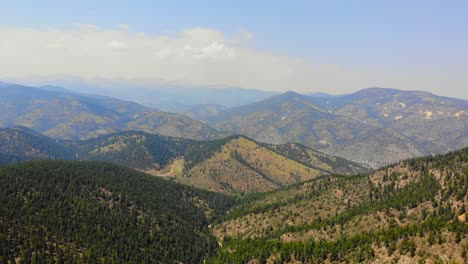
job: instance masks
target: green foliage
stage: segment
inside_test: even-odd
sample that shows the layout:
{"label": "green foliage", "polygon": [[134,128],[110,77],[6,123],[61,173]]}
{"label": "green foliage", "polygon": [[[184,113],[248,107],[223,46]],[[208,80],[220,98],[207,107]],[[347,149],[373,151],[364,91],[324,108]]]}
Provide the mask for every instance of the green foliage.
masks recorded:
{"label": "green foliage", "polygon": [[[309,167],[317,169],[322,171],[326,173],[335,174],[333,173],[347,174],[362,173],[369,172],[369,170],[363,166],[357,163],[339,157],[331,156],[321,152],[312,149],[308,147],[301,144],[295,143],[291,143],[287,144],[273,145],[263,144],[281,155],[289,157],[289,158],[305,165]],[[326,169],[316,165],[319,164],[324,164],[329,165],[331,169]]]}
{"label": "green foliage", "polygon": [[[228,238],[223,241],[223,247],[217,251],[216,256],[209,258],[207,263],[248,263],[255,260],[260,263],[264,263],[272,257],[276,260],[275,263],[282,263],[287,262],[294,258],[295,260],[307,263],[322,263],[326,261],[335,262],[349,262],[356,263],[374,259],[375,253],[372,246],[378,244],[386,244],[390,255],[398,248],[402,254],[407,254],[410,256],[414,256],[417,249],[416,245],[413,241],[408,239],[408,237],[413,237],[420,233],[436,232],[440,233],[443,230],[456,231],[468,236],[468,225],[462,223],[449,221],[450,216],[442,215],[436,217],[432,217],[419,224],[400,227],[391,228],[368,233],[364,233],[350,237],[342,237],[336,241],[315,241],[313,240],[305,242],[283,242],[276,240],[254,239],[242,239]],[[404,239],[398,245],[394,242]]]}
{"label": "green foliage", "polygon": [[232,205],[233,199],[219,194],[211,193],[180,185],[121,167],[109,164],[94,162],[66,162],[39,161],[9,166],[0,169],[0,252],[2,259],[22,258],[26,261],[79,263],[116,262],[144,263],[199,262],[216,248],[216,242],[207,229],[209,219],[205,217],[212,211],[216,214],[221,214]]}
{"label": "green foliage", "polygon": [[32,159],[75,159],[74,151],[66,147],[65,147],[55,140],[26,128],[22,127],[16,127],[14,128],[0,128],[0,153],[16,157],[23,160]]}
{"label": "green foliage", "polygon": [[[248,219],[261,219],[266,214],[274,218],[276,214],[282,217],[281,211],[293,205],[307,205],[306,201],[318,198],[327,199],[324,195],[335,189],[358,188],[362,190],[360,202],[325,218],[319,217],[312,221],[304,224],[277,224],[277,219],[258,220],[276,223],[267,232],[254,239],[243,234],[252,234],[252,230],[242,230],[246,233],[226,232],[223,237],[222,247],[217,249],[216,254],[208,259],[208,263],[246,263],[253,262],[264,263],[268,261],[281,263],[293,260],[306,263],[341,262],[352,263],[378,261],[377,254],[382,254],[378,248],[386,249],[385,256],[394,257],[406,255],[412,258],[418,257],[424,262],[429,246],[436,245],[458,247],[461,255],[456,256],[466,261],[467,255],[468,224],[456,218],[466,212],[468,187],[468,148],[444,155],[407,160],[399,164],[381,169],[374,174],[349,176],[329,175],[273,192],[246,196],[239,199],[238,204],[225,216],[218,220],[221,226],[231,220],[234,225],[244,217]],[[367,216],[375,215],[379,222],[383,220],[377,212],[387,212],[386,219],[387,225],[364,232],[356,224]],[[311,231],[319,237],[301,237]],[[295,234],[299,237],[290,242],[285,242],[283,238],[293,238]],[[320,236],[321,232],[331,235],[337,230],[336,236]],[[421,212],[410,216],[409,211]],[[258,218],[249,218],[251,214]],[[377,183],[372,182],[377,178]]]}
{"label": "green foliage", "polygon": [[188,171],[192,168],[197,164],[212,157],[215,153],[220,151],[223,146],[230,141],[241,136],[231,136],[222,139],[202,142],[195,144],[191,145],[187,150],[184,156],[184,162],[185,167],[184,169]]}
{"label": "green foliage", "polygon": [[[168,137],[136,131],[127,131],[108,135],[93,139],[82,141],[69,141],[64,143],[79,154],[79,158],[85,160],[95,160],[106,161],[133,168],[142,169],[146,169],[155,168],[160,169],[168,165],[174,159],[183,156],[187,148],[192,145],[197,144],[197,141],[186,139]],[[108,149],[107,151],[101,151],[101,148],[108,148],[115,145],[115,148]],[[119,144],[123,145],[119,150]]]}

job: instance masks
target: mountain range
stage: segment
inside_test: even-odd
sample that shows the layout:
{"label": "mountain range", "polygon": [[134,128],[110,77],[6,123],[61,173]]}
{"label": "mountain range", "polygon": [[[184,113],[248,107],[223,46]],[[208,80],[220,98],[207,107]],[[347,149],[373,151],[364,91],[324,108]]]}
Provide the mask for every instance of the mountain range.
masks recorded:
{"label": "mountain range", "polygon": [[201,122],[180,114],[162,112],[131,102],[119,100],[103,96],[77,94],[55,87],[47,86],[39,88],[11,84],[0,86],[0,126],[7,127],[18,125],[30,128],[52,137],[60,139],[85,139],[124,130],[138,130],[175,136],[197,139],[208,139],[219,138],[225,135]]}
{"label": "mountain range", "polygon": [[104,94],[108,96],[128,101],[129,100],[161,111],[179,113],[188,113],[195,109],[208,105],[224,108],[230,108],[258,101],[279,93],[268,91],[235,87],[210,87],[188,86],[168,84],[162,84],[149,86],[104,80],[93,82],[87,82],[80,79],[69,78],[60,80],[49,81],[43,86],[66,87],[68,91],[78,92],[90,94]]}
{"label": "mountain range", "polygon": [[189,185],[213,191],[231,193],[239,193],[275,190],[288,185],[314,178],[320,175],[340,173],[341,174],[362,173],[368,171],[363,166],[343,159],[327,155],[299,144],[268,145],[259,143],[243,136],[233,136],[218,140],[206,141],[198,141],[186,139],[160,136],[139,131],[127,131],[82,141],[60,141],[52,139],[26,128],[0,129],[0,153],[5,157],[0,159],[0,163],[6,164],[12,161],[44,159],[87,160],[107,161],[132,168],[157,176],[165,177]]}
{"label": "mountain range", "polygon": [[464,100],[437,96],[426,92],[417,92],[378,88],[368,88],[352,94],[335,96],[323,94],[316,94],[308,96],[290,92],[247,105],[224,110],[206,120],[211,125],[221,131],[246,135],[262,142],[277,144],[289,142],[297,142],[332,155],[339,156],[376,167],[395,162],[405,158],[442,153],[468,146],[468,102]]}
{"label": "mountain range", "polygon": [[[207,104],[194,104],[182,114],[162,112],[133,102],[125,101],[99,95],[81,94],[56,86],[43,86],[38,88],[4,83],[0,87],[0,126],[9,127],[18,125],[30,128],[56,139],[89,139],[119,131],[136,130],[168,136],[200,140],[209,140],[218,139],[231,135],[244,135],[262,143],[275,144],[298,143],[334,156],[338,156],[375,168],[407,158],[443,153],[468,146],[468,104],[466,100],[443,97],[424,92],[377,88],[370,88],[346,95],[333,95],[318,93],[303,95],[292,92],[276,95],[244,105],[233,107],[221,106],[208,99]],[[254,91],[234,89],[219,91],[220,94],[231,93],[233,98],[244,97],[251,93],[259,95],[252,100],[268,96]]]}

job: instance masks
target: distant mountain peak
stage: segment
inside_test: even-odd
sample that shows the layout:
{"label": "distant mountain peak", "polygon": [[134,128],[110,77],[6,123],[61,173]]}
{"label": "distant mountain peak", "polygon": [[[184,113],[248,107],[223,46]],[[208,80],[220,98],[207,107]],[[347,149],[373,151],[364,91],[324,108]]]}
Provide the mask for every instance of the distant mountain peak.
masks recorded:
{"label": "distant mountain peak", "polygon": [[48,85],[43,85],[45,86],[40,86],[39,89],[52,92],[67,93],[73,93],[73,92],[67,89],[60,86]]}
{"label": "distant mountain peak", "polygon": [[278,96],[287,97],[304,97],[304,95],[298,93],[293,91],[288,91]]}
{"label": "distant mountain peak", "polygon": [[400,90],[392,88],[371,87],[370,87],[358,91],[352,94],[356,95],[373,96],[378,96],[391,95],[403,92],[405,91],[401,90]]}

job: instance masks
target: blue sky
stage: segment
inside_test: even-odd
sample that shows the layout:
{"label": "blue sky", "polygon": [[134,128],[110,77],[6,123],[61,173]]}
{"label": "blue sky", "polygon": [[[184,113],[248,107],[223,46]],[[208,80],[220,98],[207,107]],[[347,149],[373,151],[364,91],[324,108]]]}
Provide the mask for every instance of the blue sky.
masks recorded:
{"label": "blue sky", "polygon": [[[3,1],[0,5],[2,11],[0,15],[0,26],[19,29],[30,28],[37,31],[58,30],[66,32],[76,30],[76,24],[95,24],[101,31],[122,30],[121,24],[129,25],[127,30],[134,33],[141,32],[148,36],[180,36],[181,32],[195,28],[205,28],[224,34],[226,40],[215,40],[225,46],[250,51],[252,56],[260,53],[274,55],[278,61],[282,58],[288,59],[287,65],[297,65],[290,60],[300,60],[301,66],[292,66],[292,71],[307,74],[314,71],[300,68],[307,64],[323,68],[340,68],[326,74],[318,71],[316,78],[341,79],[349,78],[350,82],[327,80],[314,82],[304,77],[289,75],[284,78],[302,79],[291,87],[277,87],[271,82],[249,80],[243,74],[238,77],[247,79],[239,82],[220,78],[212,82],[190,77],[173,80],[175,75],[159,76],[158,80],[210,85],[247,86],[254,88],[278,90],[317,90],[341,93],[364,88],[359,86],[379,86],[432,91],[441,94],[466,98],[468,63],[468,1]],[[241,44],[231,44],[238,34],[244,36]],[[257,61],[253,59],[244,64],[257,65]],[[136,79],[146,77],[135,73],[132,78]],[[276,67],[271,73],[286,71]],[[67,72],[58,72],[56,76],[66,76]],[[414,72],[414,76],[408,77],[408,72]],[[314,87],[307,88],[307,81]],[[237,69],[230,64],[231,70]],[[450,88],[442,87],[446,83]]]}

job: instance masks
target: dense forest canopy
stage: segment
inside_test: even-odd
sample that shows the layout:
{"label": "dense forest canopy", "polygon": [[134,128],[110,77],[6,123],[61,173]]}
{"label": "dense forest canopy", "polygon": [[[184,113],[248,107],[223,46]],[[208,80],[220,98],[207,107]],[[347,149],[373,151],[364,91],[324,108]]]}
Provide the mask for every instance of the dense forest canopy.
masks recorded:
{"label": "dense forest canopy", "polygon": [[198,190],[111,164],[95,162],[36,161],[12,165],[0,169],[0,257],[0,263],[16,260],[23,262],[30,260],[34,263],[57,262],[77,263],[90,262],[98,262],[167,263],[180,261],[185,263],[200,262],[217,247],[216,241],[207,228],[209,222],[215,217],[222,214],[233,202],[232,198],[219,194]]}

